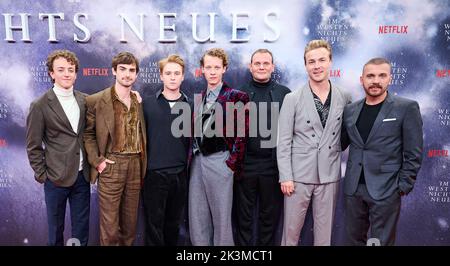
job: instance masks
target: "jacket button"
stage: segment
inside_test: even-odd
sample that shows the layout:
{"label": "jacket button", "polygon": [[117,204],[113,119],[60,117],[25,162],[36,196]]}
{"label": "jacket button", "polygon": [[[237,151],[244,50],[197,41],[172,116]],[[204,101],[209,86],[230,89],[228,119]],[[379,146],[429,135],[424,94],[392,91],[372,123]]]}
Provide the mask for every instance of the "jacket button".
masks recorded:
{"label": "jacket button", "polygon": [[312,137],[315,137],[315,134],[312,134]]}
{"label": "jacket button", "polygon": [[333,132],[332,135],[335,135],[335,132]]}
{"label": "jacket button", "polygon": [[359,166],[363,165],[361,164],[363,163],[358,163]]}
{"label": "jacket button", "polygon": [[307,122],[309,125],[310,121],[310,120],[308,120]]}
{"label": "jacket button", "polygon": [[331,149],[331,146],[329,146],[329,149]]}
{"label": "jacket button", "polygon": [[79,155],[81,153],[77,152],[76,151],[76,155]]}
{"label": "jacket button", "polygon": [[340,120],[340,117],[338,117],[337,120]]}

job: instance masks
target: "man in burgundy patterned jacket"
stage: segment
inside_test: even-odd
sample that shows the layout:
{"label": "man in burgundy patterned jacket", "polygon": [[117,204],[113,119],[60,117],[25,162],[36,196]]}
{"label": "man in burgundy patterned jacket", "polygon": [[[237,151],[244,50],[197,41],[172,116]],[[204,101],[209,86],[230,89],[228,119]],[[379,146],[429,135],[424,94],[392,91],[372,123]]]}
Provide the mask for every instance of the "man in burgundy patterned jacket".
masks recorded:
{"label": "man in burgundy patterned jacket", "polygon": [[201,67],[208,86],[202,91],[201,95],[194,96],[194,108],[193,123],[194,133],[191,160],[191,169],[189,189],[189,224],[191,243],[196,246],[225,245],[234,245],[231,223],[231,216],[234,178],[239,178],[241,174],[248,132],[248,112],[244,106],[250,100],[246,93],[230,88],[222,79],[228,64],[228,59],[224,49],[214,48],[207,51],[200,60]]}

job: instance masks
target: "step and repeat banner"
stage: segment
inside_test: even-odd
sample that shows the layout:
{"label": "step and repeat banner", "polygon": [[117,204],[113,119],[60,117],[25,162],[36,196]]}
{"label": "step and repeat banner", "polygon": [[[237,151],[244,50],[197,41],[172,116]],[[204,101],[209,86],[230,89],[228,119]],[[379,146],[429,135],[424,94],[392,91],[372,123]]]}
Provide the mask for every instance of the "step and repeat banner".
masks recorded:
{"label": "step and repeat banner", "polygon": [[[338,0],[334,1],[318,0],[243,1],[239,0],[192,0],[188,1],[146,0],[113,1],[105,0],[63,0],[51,1],[1,0],[0,6],[0,245],[45,245],[47,240],[47,226],[43,186],[35,182],[26,154],[25,143],[25,123],[30,103],[53,86],[45,65],[47,56],[53,49],[68,49],[76,53],[81,61],[75,88],[90,95],[114,83],[110,65],[112,57],[120,51],[132,51],[140,60],[140,73],[135,87],[143,96],[153,93],[161,87],[157,62],[173,52],[181,55],[187,63],[185,78],[182,88],[189,96],[205,87],[198,61],[206,48],[223,47],[231,59],[225,79],[232,87],[238,87],[252,78],[247,67],[252,52],[260,47],[273,51],[276,68],[274,79],[294,90],[300,88],[307,78],[303,60],[304,47],[312,38],[329,40],[333,48],[333,64],[330,76],[333,82],[351,92],[355,100],[364,96],[359,80],[363,64],[372,57],[386,57],[392,62],[393,79],[388,91],[419,101],[424,123],[424,160],[414,190],[403,199],[397,237],[397,245],[450,245],[450,167],[448,153],[450,144],[450,0]],[[92,185],[90,245],[98,245],[98,204],[96,186]],[[342,245],[344,237],[344,210],[341,194],[333,234],[333,244]],[[312,223],[309,217],[303,232],[302,245],[312,245]],[[143,226],[140,220],[136,245],[142,244]],[[189,244],[187,233],[188,228],[183,226],[181,244]],[[70,237],[70,221],[66,219],[66,238]]]}

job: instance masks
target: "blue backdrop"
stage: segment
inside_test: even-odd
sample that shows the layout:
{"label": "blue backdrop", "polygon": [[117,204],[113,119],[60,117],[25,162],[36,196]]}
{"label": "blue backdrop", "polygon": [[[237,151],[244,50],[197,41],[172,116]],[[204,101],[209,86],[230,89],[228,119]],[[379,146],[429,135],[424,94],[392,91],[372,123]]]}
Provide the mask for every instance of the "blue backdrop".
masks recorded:
{"label": "blue backdrop", "polygon": [[[231,61],[224,79],[235,88],[250,79],[247,67],[252,52],[259,48],[268,48],[273,52],[276,66],[274,78],[294,91],[306,81],[303,59],[304,46],[309,40],[320,38],[328,40],[333,47],[332,81],[351,92],[355,99],[363,97],[363,90],[359,83],[362,66],[368,59],[378,56],[387,57],[393,64],[393,81],[388,91],[419,101],[424,122],[424,161],[413,192],[403,199],[397,238],[398,245],[450,245],[450,201],[449,190],[450,108],[449,104],[450,88],[450,0],[412,0],[400,2],[395,0],[280,1],[204,0],[179,1],[151,0],[109,1],[66,0],[50,1],[2,0],[0,4],[0,52],[1,56],[0,73],[0,245],[45,245],[47,230],[43,187],[35,182],[25,152],[25,121],[30,103],[52,86],[45,64],[47,55],[54,49],[70,49],[78,55],[81,66],[75,88],[90,94],[98,91],[114,83],[110,68],[112,56],[123,50],[131,51],[141,59],[139,78],[135,88],[143,94],[151,93],[160,88],[157,61],[171,53],[179,53],[187,62],[186,75],[182,90],[191,95],[202,88],[202,78],[199,74],[199,58],[207,48],[222,47],[228,52]],[[98,245],[98,220],[96,187],[92,186],[90,245]],[[333,238],[333,244],[342,244],[344,211],[341,198],[338,205]],[[307,219],[301,245],[310,245],[312,241],[311,219]],[[136,244],[142,243],[142,222]]]}

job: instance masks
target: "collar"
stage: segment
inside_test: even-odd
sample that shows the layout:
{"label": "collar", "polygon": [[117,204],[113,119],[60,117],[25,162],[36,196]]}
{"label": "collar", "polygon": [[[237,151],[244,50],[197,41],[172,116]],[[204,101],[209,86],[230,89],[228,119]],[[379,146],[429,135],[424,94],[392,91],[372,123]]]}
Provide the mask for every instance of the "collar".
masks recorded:
{"label": "collar", "polygon": [[[328,80],[328,82],[330,86],[330,94],[332,89],[332,84],[330,80]],[[308,85],[312,93],[314,94],[314,93],[311,86],[309,82],[308,81]]]}
{"label": "collar", "polygon": [[274,82],[271,78],[268,82],[263,83],[255,81],[253,78],[251,81],[251,83],[254,87],[261,88],[265,88],[270,87],[273,83]]}
{"label": "collar", "polygon": [[223,85],[223,82],[219,83],[214,89],[211,89],[207,88],[207,89],[206,95],[208,96],[211,92],[212,96],[213,96],[217,98],[220,93],[220,89]]}
{"label": "collar", "polygon": [[[114,101],[116,100],[122,102],[119,97],[117,93],[114,84],[111,88],[111,100]],[[130,99],[133,101],[137,101],[136,95],[130,91]]]}
{"label": "collar", "polygon": [[[181,95],[179,99],[176,101],[187,101],[188,98],[181,90],[180,88],[180,93]],[[155,95],[158,100],[161,96],[163,96],[162,92],[163,90],[164,89],[159,89],[156,93]],[[166,97],[162,97],[168,101],[170,101],[165,98]]]}
{"label": "collar", "polygon": [[55,83],[53,87],[53,90],[56,95],[56,96],[61,97],[69,97],[74,95],[73,85],[71,88],[67,89],[65,89],[59,86]]}

